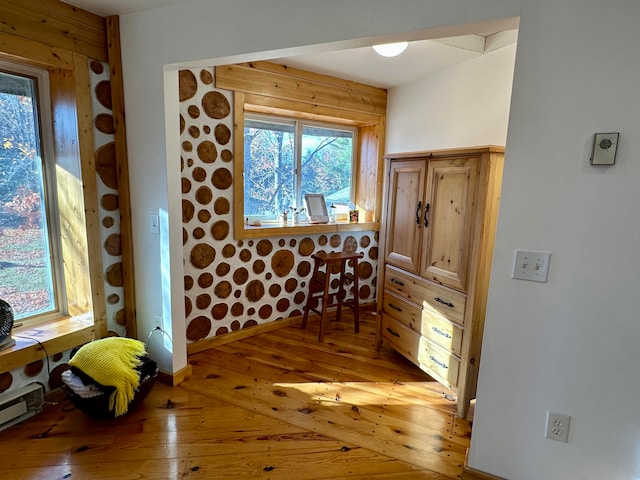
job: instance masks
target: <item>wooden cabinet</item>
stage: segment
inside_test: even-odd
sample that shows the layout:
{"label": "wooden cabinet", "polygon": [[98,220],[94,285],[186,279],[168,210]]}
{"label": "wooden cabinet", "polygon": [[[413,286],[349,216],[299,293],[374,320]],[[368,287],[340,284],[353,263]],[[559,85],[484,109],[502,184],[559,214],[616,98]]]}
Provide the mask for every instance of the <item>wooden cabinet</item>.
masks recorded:
{"label": "wooden cabinet", "polygon": [[384,216],[381,231],[384,253],[384,264],[379,282],[378,309],[379,316],[378,343],[386,342],[438,381],[457,392],[459,416],[465,417],[471,400],[475,397],[487,295],[501,183],[504,149],[499,146],[481,147],[385,155],[386,167]]}

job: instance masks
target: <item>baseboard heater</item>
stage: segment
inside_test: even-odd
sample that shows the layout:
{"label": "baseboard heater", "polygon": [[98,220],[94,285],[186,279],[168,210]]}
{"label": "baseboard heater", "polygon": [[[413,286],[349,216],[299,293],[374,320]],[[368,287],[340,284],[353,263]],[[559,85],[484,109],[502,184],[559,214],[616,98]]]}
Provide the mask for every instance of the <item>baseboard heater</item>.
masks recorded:
{"label": "baseboard heater", "polygon": [[44,401],[44,393],[42,385],[34,383],[1,395],[0,396],[0,432],[16,424],[41,412]]}

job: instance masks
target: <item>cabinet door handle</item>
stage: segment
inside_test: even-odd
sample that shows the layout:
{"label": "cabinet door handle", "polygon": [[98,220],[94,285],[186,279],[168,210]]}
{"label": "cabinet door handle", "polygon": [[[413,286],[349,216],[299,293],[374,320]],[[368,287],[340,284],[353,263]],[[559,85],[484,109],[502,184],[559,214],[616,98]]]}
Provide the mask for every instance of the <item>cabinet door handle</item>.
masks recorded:
{"label": "cabinet door handle", "polygon": [[388,306],[393,309],[399,312],[402,312],[402,308],[399,307],[391,303],[388,303]]}
{"label": "cabinet door handle", "polygon": [[451,339],[452,337],[449,333],[445,332],[434,326],[432,328],[433,331],[442,336],[448,339]]}
{"label": "cabinet door handle", "polygon": [[404,286],[405,285],[404,282],[403,282],[392,277],[390,280],[391,282],[396,284],[400,286]]}
{"label": "cabinet door handle", "polygon": [[416,224],[419,225],[420,223],[420,211],[422,204],[422,203],[420,200],[417,205],[416,214]]}
{"label": "cabinet door handle", "polygon": [[454,308],[454,304],[451,303],[444,300],[439,297],[435,297],[435,301],[439,303],[443,304],[451,308]]}
{"label": "cabinet door handle", "polygon": [[400,334],[399,334],[390,328],[388,327],[385,329],[392,335],[399,338],[400,336]]}
{"label": "cabinet door handle", "polygon": [[425,206],[424,213],[424,227],[428,227],[429,223],[427,217],[427,213],[428,213],[430,208],[430,204],[428,202]]}
{"label": "cabinet door handle", "polygon": [[447,369],[448,369],[448,366],[445,364],[441,362],[432,355],[431,354],[429,358],[436,364],[442,368]]}

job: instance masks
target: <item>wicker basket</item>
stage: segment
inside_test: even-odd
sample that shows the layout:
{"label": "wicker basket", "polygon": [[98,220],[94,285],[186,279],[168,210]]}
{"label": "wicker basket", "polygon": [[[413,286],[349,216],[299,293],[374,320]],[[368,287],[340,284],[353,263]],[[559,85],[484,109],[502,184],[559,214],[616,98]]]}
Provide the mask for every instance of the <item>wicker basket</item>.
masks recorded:
{"label": "wicker basket", "polygon": [[[74,393],[73,390],[62,382],[62,389],[75,407],[85,413],[97,419],[111,419],[115,418],[115,413],[109,410],[109,397],[115,388],[111,387],[102,395],[91,398],[83,398]],[[143,380],[136,391],[134,397],[129,404],[126,415],[137,408],[149,394],[156,382],[158,375],[158,368],[156,367],[155,372]]]}

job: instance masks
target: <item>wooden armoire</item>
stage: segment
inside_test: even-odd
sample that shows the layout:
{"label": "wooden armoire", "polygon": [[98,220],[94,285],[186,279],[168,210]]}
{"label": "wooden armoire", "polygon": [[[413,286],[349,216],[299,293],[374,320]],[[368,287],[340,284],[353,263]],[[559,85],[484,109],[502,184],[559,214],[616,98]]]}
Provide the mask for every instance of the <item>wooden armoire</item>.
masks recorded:
{"label": "wooden armoire", "polygon": [[377,340],[379,346],[385,342],[441,383],[457,393],[457,415],[466,417],[471,399],[475,398],[486,306],[503,168],[504,148],[496,146],[477,147],[385,155],[385,179],[383,216],[381,228],[384,256],[380,268],[378,303],[379,322]]}

